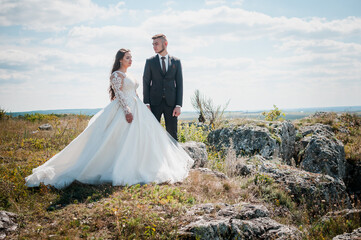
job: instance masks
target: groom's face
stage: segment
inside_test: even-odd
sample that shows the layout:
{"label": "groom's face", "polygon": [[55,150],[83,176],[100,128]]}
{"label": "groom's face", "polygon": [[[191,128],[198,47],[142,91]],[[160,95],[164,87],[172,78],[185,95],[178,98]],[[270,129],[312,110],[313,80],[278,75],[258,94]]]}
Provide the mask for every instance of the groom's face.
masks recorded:
{"label": "groom's face", "polygon": [[153,42],[153,48],[155,52],[156,53],[160,53],[164,50],[166,49],[166,42],[162,42],[164,41],[160,38],[156,38],[158,39],[154,39]]}

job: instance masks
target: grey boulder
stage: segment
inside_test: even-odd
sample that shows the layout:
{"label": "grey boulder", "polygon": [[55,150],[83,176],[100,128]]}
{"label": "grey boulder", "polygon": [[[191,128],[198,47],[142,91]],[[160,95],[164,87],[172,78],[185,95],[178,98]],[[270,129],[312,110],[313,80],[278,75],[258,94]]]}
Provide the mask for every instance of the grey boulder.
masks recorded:
{"label": "grey boulder", "polygon": [[16,220],[17,216],[16,214],[10,212],[4,211],[0,211],[0,239],[5,239],[8,233],[15,231],[18,227]]}
{"label": "grey boulder", "polygon": [[339,235],[333,238],[333,240],[360,240],[361,238],[361,228],[359,228],[355,229],[352,233],[345,233],[341,235]]}
{"label": "grey boulder", "polygon": [[310,207],[317,207],[325,209],[333,209],[341,205],[347,207],[351,206],[349,197],[347,193],[345,184],[330,176],[326,175],[308,172],[285,165],[279,165],[268,162],[264,162],[259,171],[270,176],[278,183],[285,188],[285,189],[294,199],[297,203],[305,202]]}
{"label": "grey boulder", "polygon": [[208,204],[203,204],[192,207],[186,214],[190,216],[195,216],[194,221],[181,228],[179,234],[180,239],[204,239],[211,240],[216,239],[218,240],[227,239],[301,239],[301,232],[295,228],[281,224],[269,218],[269,212],[265,206],[257,204],[243,203],[232,205],[221,203],[216,204],[210,203]]}
{"label": "grey boulder", "polygon": [[306,127],[299,129],[304,137],[301,141],[305,147],[303,151],[304,153],[301,160],[300,167],[305,170],[310,172],[326,174],[338,180],[344,180],[346,177],[346,162],[345,157],[344,146],[342,142],[335,138],[334,134],[329,126],[320,124],[315,125]]}
{"label": "grey boulder", "polygon": [[294,154],[296,133],[293,125],[290,121],[278,122],[273,122],[261,121],[259,122],[251,123],[241,126],[218,129],[210,132],[207,139],[210,145],[212,145],[218,150],[225,150],[231,147],[235,150],[237,155],[249,155],[247,156],[258,154],[267,159],[274,157],[279,157],[289,164],[292,162],[292,158]]}
{"label": "grey boulder", "polygon": [[189,155],[194,161],[194,163],[193,168],[200,167],[204,167],[207,162],[208,158],[207,149],[206,151],[206,146],[204,143],[191,141],[189,142],[181,143],[181,145],[183,148]]}

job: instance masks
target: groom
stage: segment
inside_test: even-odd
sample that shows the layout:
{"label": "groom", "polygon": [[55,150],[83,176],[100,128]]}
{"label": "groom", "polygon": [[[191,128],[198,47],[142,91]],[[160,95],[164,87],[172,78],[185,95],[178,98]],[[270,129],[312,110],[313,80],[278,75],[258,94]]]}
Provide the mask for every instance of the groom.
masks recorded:
{"label": "groom", "polygon": [[163,113],[165,122],[167,132],[177,141],[177,117],[181,114],[181,110],[183,93],[183,84],[182,69],[180,60],[168,54],[167,49],[168,42],[166,36],[163,34],[158,34],[152,37],[153,41],[153,48],[156,54],[156,55],[146,60],[143,77],[143,100],[144,102],[152,112],[159,122]]}

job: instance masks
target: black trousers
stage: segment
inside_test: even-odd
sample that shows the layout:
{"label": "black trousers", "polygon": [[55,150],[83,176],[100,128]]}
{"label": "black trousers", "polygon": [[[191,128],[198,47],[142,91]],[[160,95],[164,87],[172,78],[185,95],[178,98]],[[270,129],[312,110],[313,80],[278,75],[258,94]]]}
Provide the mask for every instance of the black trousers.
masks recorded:
{"label": "black trousers", "polygon": [[151,110],[154,115],[159,122],[160,122],[162,113],[163,115],[165,120],[165,124],[167,132],[176,140],[178,141],[177,134],[177,117],[173,116],[172,116],[175,106],[168,106],[164,98],[159,105],[151,105]]}

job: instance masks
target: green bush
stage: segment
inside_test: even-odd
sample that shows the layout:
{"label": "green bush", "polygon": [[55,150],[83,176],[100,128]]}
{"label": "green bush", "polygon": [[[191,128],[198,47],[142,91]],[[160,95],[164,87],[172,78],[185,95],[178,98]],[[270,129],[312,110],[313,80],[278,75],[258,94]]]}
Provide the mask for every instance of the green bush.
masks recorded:
{"label": "green bush", "polygon": [[191,122],[189,125],[186,121],[185,124],[179,124],[178,127],[178,136],[179,142],[184,142],[193,141],[206,143],[209,130],[206,130],[208,129],[196,125],[196,123]]}
{"label": "green bush", "polygon": [[25,119],[31,122],[35,122],[35,121],[39,122],[43,120],[54,120],[58,118],[56,115],[57,114],[45,114],[35,113],[33,114],[26,114],[24,115],[24,119]]}
{"label": "green bush", "polygon": [[276,105],[272,105],[274,106],[274,109],[269,111],[270,112],[263,112],[262,115],[265,116],[265,120],[270,121],[276,121],[278,120],[281,121],[285,119],[281,117],[286,115],[279,109],[278,108]]}

